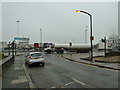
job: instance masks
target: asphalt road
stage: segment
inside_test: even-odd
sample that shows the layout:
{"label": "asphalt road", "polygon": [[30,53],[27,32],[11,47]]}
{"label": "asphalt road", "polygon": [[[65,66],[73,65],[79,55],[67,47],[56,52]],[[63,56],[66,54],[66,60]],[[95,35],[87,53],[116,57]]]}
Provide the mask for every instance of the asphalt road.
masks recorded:
{"label": "asphalt road", "polygon": [[118,73],[117,71],[107,70],[109,69],[98,68],[93,66],[89,66],[77,63],[72,62],[65,59],[56,54],[51,54],[49,55],[45,55],[45,63],[46,61],[45,67],[35,66],[34,66],[31,68],[26,67],[31,76],[32,79],[37,88],[43,88],[47,89],[56,88],[118,88]]}

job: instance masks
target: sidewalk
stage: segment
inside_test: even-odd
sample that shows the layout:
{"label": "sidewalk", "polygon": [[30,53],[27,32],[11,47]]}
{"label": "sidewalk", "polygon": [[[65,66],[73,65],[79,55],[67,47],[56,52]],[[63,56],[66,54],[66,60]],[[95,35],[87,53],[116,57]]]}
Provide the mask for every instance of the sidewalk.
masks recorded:
{"label": "sidewalk", "polygon": [[30,88],[29,85],[25,70],[24,70],[23,66],[24,62],[23,60],[18,57],[20,56],[15,56],[15,60],[14,64],[10,65],[7,69],[3,74],[2,77],[2,88],[28,88],[26,89]]}
{"label": "sidewalk", "polygon": [[[89,54],[87,53],[79,53],[77,54],[71,54],[73,55],[67,54],[63,54],[63,57],[71,61],[73,61],[86,64],[92,65],[104,68],[114,69],[115,70],[119,70],[120,72],[120,63],[108,63],[96,62],[85,60],[79,59],[81,58],[85,58],[89,56]],[[94,56],[96,56],[100,54],[95,54],[94,52]],[[102,54],[102,52],[100,56],[104,56]]]}

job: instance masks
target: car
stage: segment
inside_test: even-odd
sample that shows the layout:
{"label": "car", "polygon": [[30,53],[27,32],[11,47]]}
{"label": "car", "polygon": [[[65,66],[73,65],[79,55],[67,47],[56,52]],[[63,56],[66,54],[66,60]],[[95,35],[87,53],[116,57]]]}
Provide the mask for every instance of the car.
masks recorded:
{"label": "car", "polygon": [[32,52],[28,53],[25,57],[25,64],[29,66],[27,67],[30,67],[34,64],[42,65],[43,68],[45,64],[45,63],[43,55],[41,52]]}

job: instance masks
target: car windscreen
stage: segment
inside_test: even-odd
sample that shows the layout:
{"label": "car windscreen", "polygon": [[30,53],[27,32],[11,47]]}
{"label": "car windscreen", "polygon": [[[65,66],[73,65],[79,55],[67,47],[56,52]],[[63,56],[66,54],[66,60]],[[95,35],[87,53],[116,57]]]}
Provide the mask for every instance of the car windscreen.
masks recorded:
{"label": "car windscreen", "polygon": [[38,57],[42,55],[41,53],[34,53],[30,55],[33,57]]}

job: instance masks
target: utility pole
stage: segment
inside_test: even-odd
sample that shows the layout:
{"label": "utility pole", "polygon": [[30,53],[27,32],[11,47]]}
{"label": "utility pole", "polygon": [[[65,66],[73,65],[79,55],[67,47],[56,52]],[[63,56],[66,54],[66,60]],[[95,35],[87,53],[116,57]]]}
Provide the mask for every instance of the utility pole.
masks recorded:
{"label": "utility pole", "polygon": [[16,54],[16,43],[14,43],[14,44],[15,56]]}
{"label": "utility pole", "polygon": [[104,54],[106,58],[106,37],[103,37],[105,38],[100,40],[104,43]]}
{"label": "utility pole", "polygon": [[12,55],[14,58],[14,40],[12,43]]}
{"label": "utility pole", "polygon": [[104,37],[104,44],[105,54],[105,58],[106,56],[106,37]]}
{"label": "utility pole", "polygon": [[71,46],[72,46],[72,42],[69,42],[70,50],[70,55],[72,55]]}
{"label": "utility pole", "polygon": [[19,37],[19,23],[20,21],[19,20],[15,22],[17,22],[17,37]]}
{"label": "utility pole", "polygon": [[85,34],[85,43],[87,43],[87,27],[86,25]]}
{"label": "utility pole", "polygon": [[40,48],[39,46],[41,52],[42,50],[42,29],[40,29]]}
{"label": "utility pole", "polygon": [[9,41],[8,48],[9,50],[8,55],[10,55],[10,43]]}

